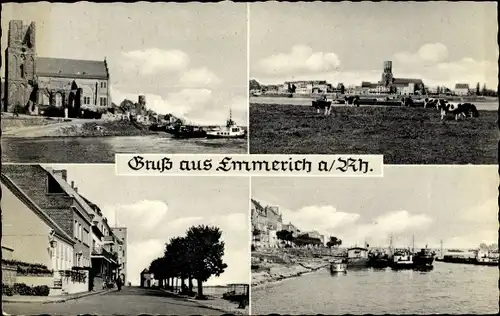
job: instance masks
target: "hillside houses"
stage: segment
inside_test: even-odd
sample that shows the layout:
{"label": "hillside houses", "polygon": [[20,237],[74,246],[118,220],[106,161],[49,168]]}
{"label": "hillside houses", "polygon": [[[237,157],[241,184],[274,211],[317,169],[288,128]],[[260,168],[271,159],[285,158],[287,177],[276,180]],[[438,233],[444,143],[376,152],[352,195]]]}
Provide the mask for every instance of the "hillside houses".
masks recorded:
{"label": "hillside houses", "polygon": [[252,234],[252,245],[256,248],[278,248],[286,245],[291,246],[290,240],[285,240],[279,236],[285,232],[289,232],[290,239],[296,239],[297,243],[300,241],[300,245],[305,245],[309,246],[313,245],[308,241],[314,241],[315,246],[325,245],[326,241],[325,236],[316,231],[303,232],[293,224],[290,222],[287,224],[283,224],[283,217],[277,206],[264,206],[258,201],[254,199],[251,199],[251,212]]}

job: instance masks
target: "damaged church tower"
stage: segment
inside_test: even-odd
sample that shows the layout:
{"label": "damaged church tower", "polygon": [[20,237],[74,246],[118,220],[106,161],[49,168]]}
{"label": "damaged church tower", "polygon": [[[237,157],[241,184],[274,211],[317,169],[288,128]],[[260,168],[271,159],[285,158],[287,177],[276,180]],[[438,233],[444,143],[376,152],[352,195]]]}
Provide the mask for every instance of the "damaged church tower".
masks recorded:
{"label": "damaged church tower", "polygon": [[9,22],[8,40],[8,44],[5,55],[6,78],[5,86],[6,90],[4,107],[3,111],[13,112],[16,107],[20,107],[25,108],[36,102],[36,27],[35,23],[25,24],[20,20],[13,20]]}

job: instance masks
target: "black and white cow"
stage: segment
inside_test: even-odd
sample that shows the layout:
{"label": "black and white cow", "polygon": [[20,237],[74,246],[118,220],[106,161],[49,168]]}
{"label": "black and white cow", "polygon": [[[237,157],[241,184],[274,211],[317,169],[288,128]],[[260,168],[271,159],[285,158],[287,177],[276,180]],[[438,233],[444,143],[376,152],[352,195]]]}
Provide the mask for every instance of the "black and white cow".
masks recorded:
{"label": "black and white cow", "polygon": [[436,107],[439,111],[439,105],[440,99],[430,98],[425,98],[424,101],[424,108],[431,107]]}
{"label": "black and white cow", "polygon": [[357,107],[361,106],[360,105],[360,100],[359,96],[354,96],[350,95],[352,96],[345,96],[345,104],[347,105],[351,105]]}
{"label": "black and white cow", "polygon": [[415,106],[414,105],[413,99],[410,97],[404,97],[403,99],[402,97],[401,104],[402,106],[411,107]]}
{"label": "black and white cow", "polygon": [[324,96],[320,98],[320,99],[312,101],[312,107],[316,109],[318,114],[323,110],[325,116],[329,116],[331,114],[333,106],[332,105],[332,101],[327,99],[326,96]]}
{"label": "black and white cow", "polygon": [[440,111],[441,115],[441,120],[443,120],[446,115],[451,114],[455,116],[455,120],[458,120],[462,115],[465,119],[467,116],[472,117],[479,117],[479,113],[475,105],[470,103],[450,103],[444,100],[439,100],[438,107]]}

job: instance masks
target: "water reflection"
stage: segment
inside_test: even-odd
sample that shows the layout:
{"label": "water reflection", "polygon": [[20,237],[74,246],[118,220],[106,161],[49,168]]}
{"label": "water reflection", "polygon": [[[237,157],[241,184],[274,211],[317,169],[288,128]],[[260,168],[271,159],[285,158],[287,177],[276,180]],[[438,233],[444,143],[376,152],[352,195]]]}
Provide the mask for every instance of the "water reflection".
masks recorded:
{"label": "water reflection", "polygon": [[170,154],[183,153],[190,154],[194,153],[215,154],[247,154],[247,139],[241,139],[220,140],[194,139],[180,140],[162,136],[133,136],[131,137],[100,137],[34,138],[2,138],[2,162],[8,162],[27,163],[31,162],[42,163],[114,163],[115,153],[153,153]]}

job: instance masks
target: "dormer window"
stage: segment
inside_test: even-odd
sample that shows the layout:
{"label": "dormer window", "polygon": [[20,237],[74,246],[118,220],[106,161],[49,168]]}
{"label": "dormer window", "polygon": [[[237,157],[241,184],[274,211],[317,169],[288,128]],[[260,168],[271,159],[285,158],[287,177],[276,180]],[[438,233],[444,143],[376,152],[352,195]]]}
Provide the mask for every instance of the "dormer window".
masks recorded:
{"label": "dormer window", "polygon": [[48,178],[47,185],[47,193],[50,194],[62,194],[66,193],[64,191],[57,181],[53,178],[49,176]]}

